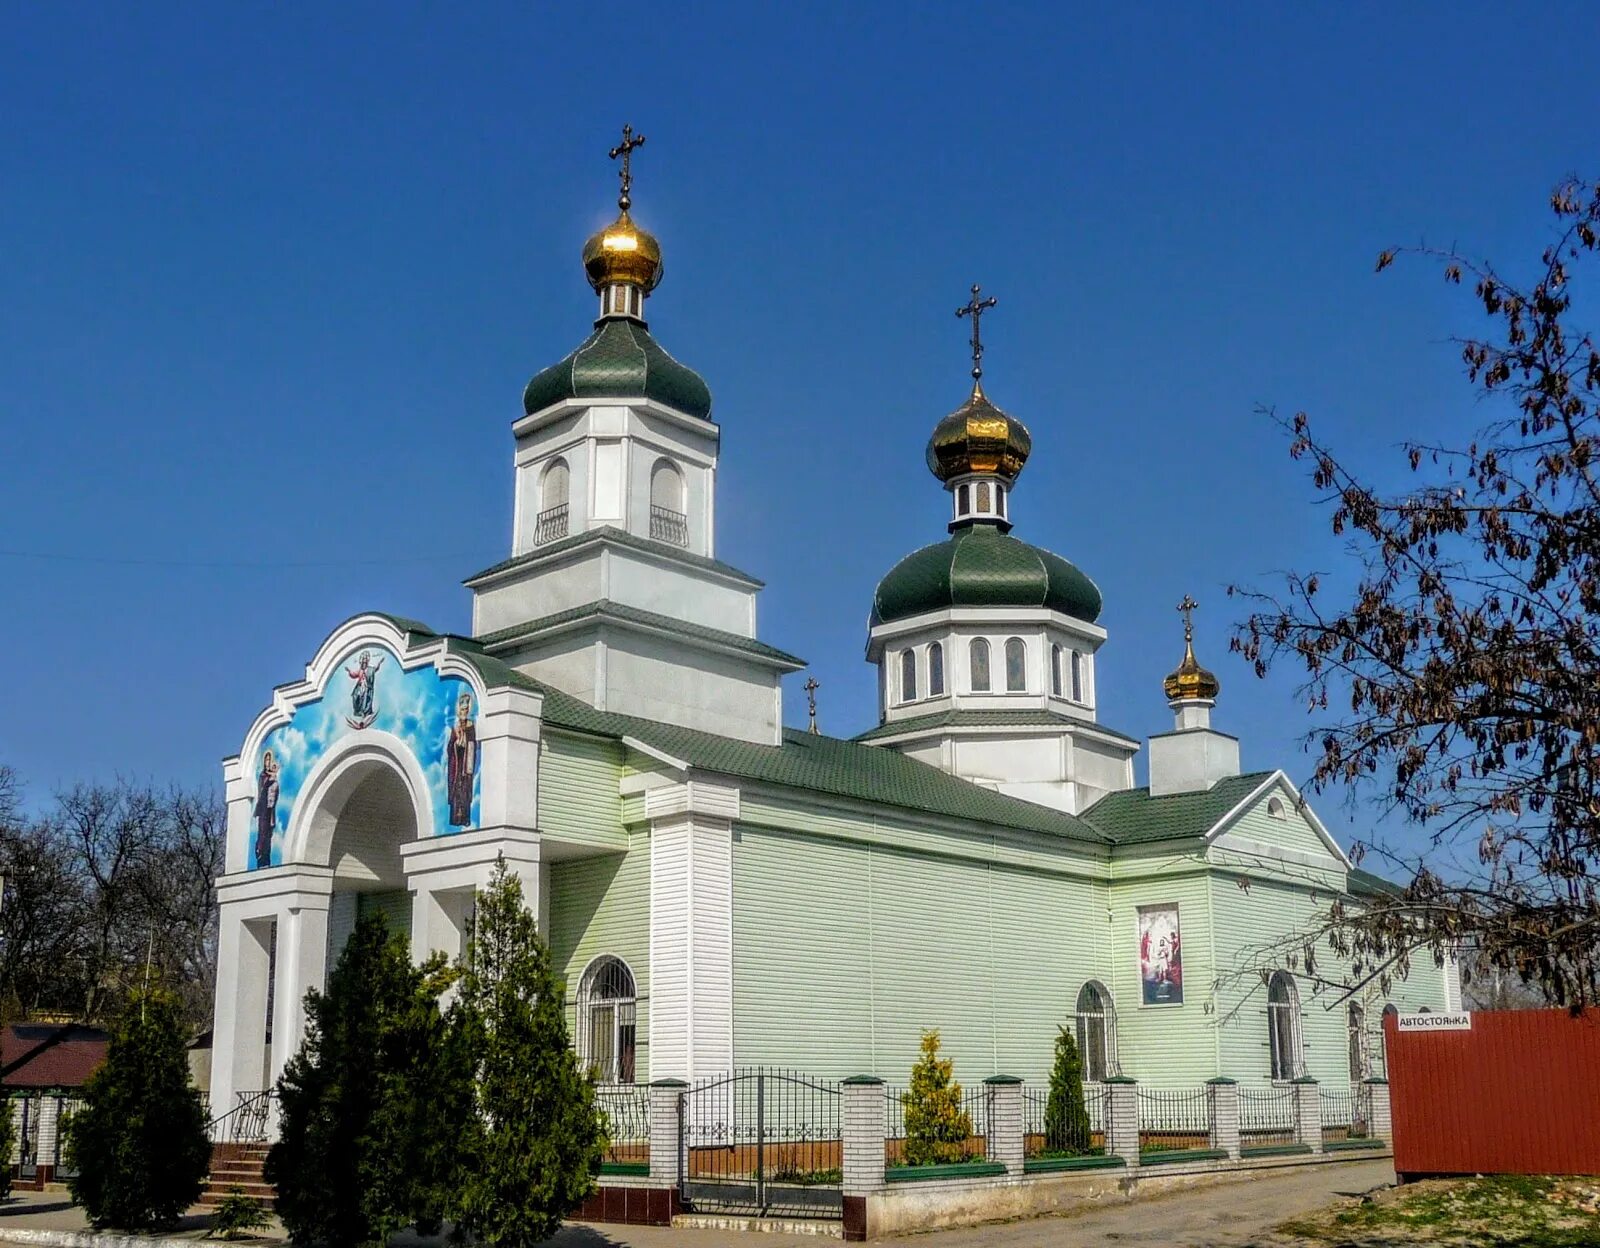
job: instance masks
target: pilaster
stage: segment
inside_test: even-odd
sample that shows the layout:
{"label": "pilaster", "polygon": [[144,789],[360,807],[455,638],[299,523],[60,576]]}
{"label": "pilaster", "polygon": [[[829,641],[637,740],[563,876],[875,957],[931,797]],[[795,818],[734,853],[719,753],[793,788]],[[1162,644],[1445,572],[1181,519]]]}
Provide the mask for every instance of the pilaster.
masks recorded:
{"label": "pilaster", "polygon": [[1136,1081],[1126,1076],[1113,1076],[1105,1080],[1107,1121],[1105,1129],[1107,1154],[1122,1157],[1130,1169],[1138,1166],[1140,1158],[1139,1138],[1140,1134],[1139,1109]]}
{"label": "pilaster", "polygon": [[887,1129],[887,1109],[883,1081],[875,1076],[862,1075],[846,1078],[841,1085],[842,1191],[845,1197],[864,1197],[882,1190],[885,1182],[885,1137]]}
{"label": "pilaster", "polygon": [[676,1079],[659,1079],[650,1084],[649,1132],[650,1142],[650,1181],[652,1186],[669,1187],[678,1184],[681,1174],[681,1099],[688,1084]]}
{"label": "pilaster", "polygon": [[1319,1087],[1317,1081],[1309,1076],[1303,1076],[1293,1081],[1296,1116],[1296,1142],[1310,1148],[1313,1153],[1323,1152],[1322,1142]]}
{"label": "pilaster", "polygon": [[1368,1078],[1364,1084],[1369,1101],[1368,1112],[1369,1131],[1372,1138],[1393,1142],[1390,1088],[1387,1078]]}

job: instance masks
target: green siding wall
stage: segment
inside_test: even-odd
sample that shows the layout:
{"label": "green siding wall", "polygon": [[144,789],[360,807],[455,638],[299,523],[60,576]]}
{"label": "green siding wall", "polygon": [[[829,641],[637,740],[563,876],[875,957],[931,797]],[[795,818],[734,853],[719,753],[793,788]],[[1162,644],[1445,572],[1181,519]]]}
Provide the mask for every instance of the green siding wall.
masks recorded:
{"label": "green siding wall", "polygon": [[379,892],[364,892],[357,894],[357,918],[373,913],[381,914],[391,933],[404,935],[409,939],[412,922],[412,898],[409,891],[403,889]]}
{"label": "green siding wall", "polygon": [[623,748],[620,743],[545,729],[541,754],[538,796],[538,821],[542,836],[577,846],[621,851],[627,848],[619,789],[623,763]]}
{"label": "green siding wall", "polygon": [[734,1039],[736,1064],[792,1066],[832,1077],[869,1072],[897,1083],[908,1078],[923,1028],[937,1027],[963,1084],[1001,1072],[1039,1081],[1047,1075],[1056,1027],[1070,1019],[1078,990],[1105,960],[1105,883],[1002,863],[976,863],[885,846],[740,826],[734,846]]}
{"label": "green siding wall", "polygon": [[[555,972],[565,980],[569,1002],[575,995],[582,972],[595,957],[608,953],[622,959],[632,970],[638,995],[636,1081],[642,1083],[649,1079],[649,894],[650,872],[648,840],[641,835],[626,853],[556,861],[550,864],[550,944]],[[568,1027],[576,1025],[569,1005]]]}

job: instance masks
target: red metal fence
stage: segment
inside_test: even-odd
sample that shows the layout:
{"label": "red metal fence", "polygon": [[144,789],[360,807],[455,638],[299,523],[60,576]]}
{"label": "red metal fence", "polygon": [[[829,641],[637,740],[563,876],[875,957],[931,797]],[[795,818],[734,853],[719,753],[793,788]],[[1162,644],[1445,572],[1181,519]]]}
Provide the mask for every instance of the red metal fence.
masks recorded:
{"label": "red metal fence", "polygon": [[1384,1021],[1391,1099],[1395,1170],[1403,1177],[1436,1174],[1600,1174],[1600,1009],[1575,1016],[1564,1009],[1472,1012],[1470,1030],[1401,1030],[1393,1016]]}

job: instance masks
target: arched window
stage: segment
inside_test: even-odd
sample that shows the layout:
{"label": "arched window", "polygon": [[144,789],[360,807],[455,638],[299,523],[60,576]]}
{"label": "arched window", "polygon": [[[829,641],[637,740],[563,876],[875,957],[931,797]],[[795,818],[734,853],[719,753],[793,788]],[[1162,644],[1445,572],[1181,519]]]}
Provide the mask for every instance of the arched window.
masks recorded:
{"label": "arched window", "polygon": [[1267,1004],[1271,1076],[1274,1081],[1288,1081],[1299,1077],[1303,1070],[1303,1060],[1298,993],[1293,977],[1289,973],[1280,970],[1273,973],[1269,981]]}
{"label": "arched window", "polygon": [[595,1072],[600,1082],[634,1083],[635,1077],[636,1039],[636,1007],[635,980],[627,965],[615,956],[603,955],[590,964],[579,983],[577,1035],[580,1061]]}
{"label": "arched window", "polygon": [[684,481],[681,471],[670,459],[657,459],[651,471],[650,492],[650,537],[681,546],[688,545]]}
{"label": "arched window", "polygon": [[900,682],[902,702],[914,701],[917,696],[917,674],[916,655],[914,650],[908,649],[901,652],[900,660],[901,670]]}
{"label": "arched window", "polygon": [[1116,1041],[1115,1012],[1109,992],[1097,981],[1088,981],[1081,989],[1076,1002],[1076,1019],[1077,1041],[1083,1065],[1084,1079],[1099,1083],[1118,1072]]}
{"label": "arched window", "polygon": [[976,638],[970,643],[969,652],[971,687],[974,692],[989,692],[991,688],[990,669],[990,649],[988,641],[982,638]]}
{"label": "arched window", "polygon": [[1053,696],[1060,697],[1063,691],[1062,674],[1062,647],[1058,644],[1051,644],[1051,692]]}
{"label": "arched window", "polygon": [[1026,692],[1026,646],[1022,639],[1013,637],[1005,643],[1006,677],[1006,688],[1008,692]]}
{"label": "arched window", "polygon": [[970,510],[970,487],[969,483],[962,483],[957,490],[957,515],[966,516]]}
{"label": "arched window", "polygon": [[982,514],[989,514],[992,510],[991,505],[990,482],[979,482],[976,491],[976,510]]}
{"label": "arched window", "polygon": [[1349,1077],[1352,1084],[1358,1083],[1365,1078],[1368,1072],[1367,1054],[1365,1046],[1364,1025],[1365,1016],[1362,1008],[1359,1004],[1352,1002],[1347,1009],[1347,1040],[1349,1071]]}
{"label": "arched window", "polygon": [[1073,650],[1070,657],[1071,681],[1071,697],[1074,702],[1084,702],[1083,670],[1082,657],[1080,652]]}
{"label": "arched window", "polygon": [[[1279,820],[1287,820],[1286,808],[1281,798],[1274,796],[1269,798],[1266,807],[1266,812],[1269,817]],[[1360,1007],[1352,1006],[1353,1010]]]}
{"label": "arched window", "polygon": [[570,469],[565,459],[556,458],[546,467],[540,482],[539,505],[535,526],[535,543],[542,543],[568,536],[569,529]]}
{"label": "arched window", "polygon": [[936,641],[930,644],[928,650],[928,692],[930,697],[938,697],[944,695],[944,666],[942,644]]}
{"label": "arched window", "polygon": [[1387,1055],[1385,1030],[1387,1025],[1387,1019],[1398,1017],[1398,1008],[1392,1003],[1386,1003],[1381,1011],[1380,1024],[1377,1039],[1380,1067],[1385,1078],[1387,1075]]}

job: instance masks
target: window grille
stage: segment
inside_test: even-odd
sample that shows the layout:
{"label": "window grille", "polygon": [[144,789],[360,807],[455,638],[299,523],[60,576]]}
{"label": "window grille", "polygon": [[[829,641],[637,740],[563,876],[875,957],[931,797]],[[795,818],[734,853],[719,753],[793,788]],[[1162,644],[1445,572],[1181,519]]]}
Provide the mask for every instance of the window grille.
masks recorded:
{"label": "window grille", "polygon": [[1076,1020],[1077,1040],[1085,1079],[1092,1082],[1101,1082],[1118,1071],[1115,1012],[1109,992],[1099,982],[1091,981],[1083,985],[1076,1002]]}
{"label": "window grille", "polygon": [[1271,1077],[1278,1081],[1288,1081],[1301,1076],[1304,1070],[1298,992],[1292,976],[1284,971],[1273,972],[1269,982],[1267,1003]]}
{"label": "window grille", "polygon": [[580,1060],[593,1071],[600,1082],[629,1084],[634,1083],[637,1039],[635,982],[632,973],[620,959],[607,955],[596,960],[584,974],[579,990],[577,1034]]}

